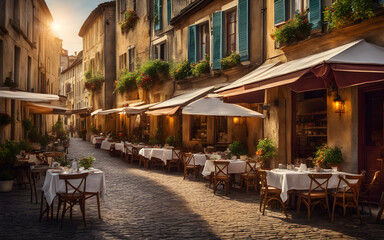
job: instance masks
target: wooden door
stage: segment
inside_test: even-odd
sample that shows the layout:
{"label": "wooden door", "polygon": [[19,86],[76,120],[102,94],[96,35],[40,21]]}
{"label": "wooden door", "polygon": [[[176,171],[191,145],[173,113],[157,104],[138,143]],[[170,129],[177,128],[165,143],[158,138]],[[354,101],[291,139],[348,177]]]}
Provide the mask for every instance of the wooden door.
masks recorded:
{"label": "wooden door", "polygon": [[[379,170],[383,173],[383,161],[381,160],[384,156],[384,85],[378,85],[360,88],[359,95],[359,168],[359,172],[366,171],[365,185],[368,185],[372,178],[375,172]],[[384,191],[384,181],[383,174],[380,174],[378,180],[373,187],[371,191],[373,200],[378,201],[382,192]]]}

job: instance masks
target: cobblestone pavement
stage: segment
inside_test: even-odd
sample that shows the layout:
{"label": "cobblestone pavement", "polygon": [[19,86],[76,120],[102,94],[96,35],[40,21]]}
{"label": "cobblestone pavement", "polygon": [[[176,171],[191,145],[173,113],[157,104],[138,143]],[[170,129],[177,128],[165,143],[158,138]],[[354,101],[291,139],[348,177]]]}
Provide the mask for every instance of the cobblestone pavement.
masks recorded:
{"label": "cobblestone pavement", "polygon": [[63,230],[53,221],[44,219],[40,224],[38,219],[40,204],[30,203],[28,188],[15,188],[11,193],[0,193],[0,239],[143,239],[182,239],[186,238],[203,239],[356,239],[384,239],[384,229],[383,224],[374,224],[374,218],[366,214],[362,226],[355,215],[344,219],[339,213],[335,218],[335,223],[331,224],[325,214],[315,213],[311,216],[311,220],[307,222],[305,211],[298,213],[292,210],[288,211],[289,215],[287,219],[279,209],[267,209],[265,217],[261,215],[258,209],[259,198],[257,194],[252,191],[247,194],[234,190],[226,197],[224,191],[220,189],[215,197],[207,181],[190,179],[183,180],[182,174],[173,172],[169,173],[162,170],[146,170],[109,156],[108,152],[94,148],[92,144],[75,138],[71,140],[69,153],[70,157],[81,157],[92,153],[96,158],[95,167],[104,171],[106,176],[107,194],[102,205],[102,221],[97,216],[96,199],[88,199],[86,209],[87,228],[84,228],[80,211],[76,208],[72,223],[66,215]]}

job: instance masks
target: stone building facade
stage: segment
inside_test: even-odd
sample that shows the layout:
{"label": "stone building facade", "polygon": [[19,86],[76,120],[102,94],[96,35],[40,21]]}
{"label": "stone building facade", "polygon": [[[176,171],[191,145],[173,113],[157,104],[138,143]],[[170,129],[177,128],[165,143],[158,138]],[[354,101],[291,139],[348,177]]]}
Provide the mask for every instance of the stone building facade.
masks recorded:
{"label": "stone building facade", "polygon": [[79,36],[83,38],[83,63],[85,72],[89,71],[94,74],[97,73],[101,74],[104,78],[104,82],[101,90],[92,93],[92,95],[90,103],[94,109],[109,109],[114,107],[115,103],[112,93],[114,89],[113,85],[116,78],[115,39],[115,32],[116,28],[115,21],[116,14],[115,13],[115,1],[101,3],[87,18],[83,24],[79,32]]}
{"label": "stone building facade", "polygon": [[[61,73],[60,80],[62,83],[62,94],[67,97],[67,108],[71,110],[78,110],[88,108],[89,104],[90,94],[88,90],[84,88],[84,81],[85,81],[83,65],[83,52],[81,51],[77,56],[77,57],[68,68],[63,70]],[[77,114],[73,114],[66,117],[65,122],[67,126],[72,125],[75,130],[80,130],[81,126],[80,120],[80,116]]]}
{"label": "stone building facade", "polygon": [[[26,1],[14,0],[5,0],[0,2],[0,87],[7,87],[4,84],[7,79],[12,81],[17,84],[17,89],[29,92],[59,94],[60,85],[59,81],[60,67],[60,54],[62,46],[62,40],[57,37],[51,30],[52,16],[44,0],[30,0]],[[19,139],[23,138],[23,130],[21,124],[22,119],[27,118],[31,118],[34,124],[42,134],[50,130],[52,125],[56,120],[58,116],[35,114],[30,114],[27,108],[23,107],[21,101],[0,98],[1,112],[5,112],[12,116],[12,123],[2,128],[0,139],[2,143],[6,139]]]}

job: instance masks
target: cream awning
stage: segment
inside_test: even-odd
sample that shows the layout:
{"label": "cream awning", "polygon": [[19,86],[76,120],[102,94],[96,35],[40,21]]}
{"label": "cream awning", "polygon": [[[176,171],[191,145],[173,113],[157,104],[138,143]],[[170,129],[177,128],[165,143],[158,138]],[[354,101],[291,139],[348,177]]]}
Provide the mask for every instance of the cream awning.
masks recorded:
{"label": "cream awning", "polygon": [[60,96],[51,94],[36,93],[20,91],[2,90],[0,90],[0,98],[5,98],[23,101],[34,102],[41,102],[58,101]]}
{"label": "cream awning", "polygon": [[239,105],[234,104],[224,103],[220,97],[217,95],[212,97],[208,96],[197,100],[184,107],[181,114],[192,115],[218,116],[246,117],[253,117],[264,118],[264,115],[255,111],[251,110]]}
{"label": "cream awning", "polygon": [[23,105],[28,108],[31,113],[50,114],[59,114],[64,113],[68,110],[66,107],[58,106],[50,104],[40,103],[26,103],[28,104]]}
{"label": "cream awning", "polygon": [[364,40],[358,40],[329,50],[302,58],[290,61],[280,65],[270,68],[258,75],[245,81],[238,80],[224,88],[217,90],[220,94],[224,96],[224,101],[233,103],[248,102],[254,102],[262,97],[258,96],[266,89],[283,85],[288,85],[293,91],[298,92],[308,91],[328,88],[330,83],[333,79],[339,88],[357,85],[371,82],[384,81],[384,48],[367,42]]}
{"label": "cream awning", "polygon": [[96,113],[96,115],[108,115],[110,114],[122,112],[124,108],[117,108],[113,109],[103,110]]}
{"label": "cream awning", "polygon": [[175,107],[171,107],[158,109],[154,110],[146,111],[145,113],[148,115],[156,116],[167,115],[171,115],[175,114],[180,107],[181,106],[177,106]]}
{"label": "cream awning", "polygon": [[124,107],[123,110],[124,113],[133,115],[135,114],[139,114],[146,111],[151,107],[156,105],[157,104],[159,103],[152,103],[150,104],[142,105],[140,106]]}
{"label": "cream awning", "polygon": [[180,106],[184,106],[200,97],[201,97],[207,94],[212,91],[213,91],[214,87],[209,87],[201,89],[195,90],[194,90],[188,93],[173,97],[152,107],[149,108],[149,110],[153,110],[162,108],[166,108]]}
{"label": "cream awning", "polygon": [[97,114],[98,112],[102,111],[102,109],[98,109],[94,111],[91,113],[91,116],[93,116]]}

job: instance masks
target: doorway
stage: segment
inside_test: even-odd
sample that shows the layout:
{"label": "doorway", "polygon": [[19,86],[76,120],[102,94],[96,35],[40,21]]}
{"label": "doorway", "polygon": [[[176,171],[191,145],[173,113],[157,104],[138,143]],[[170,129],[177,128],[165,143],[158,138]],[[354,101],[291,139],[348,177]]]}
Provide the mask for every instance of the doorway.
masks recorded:
{"label": "doorway", "polygon": [[366,171],[365,184],[368,185],[373,177],[375,171],[381,171],[378,179],[371,190],[372,199],[378,201],[382,192],[384,191],[383,165],[384,149],[384,84],[372,85],[363,87],[359,89],[359,172]]}

